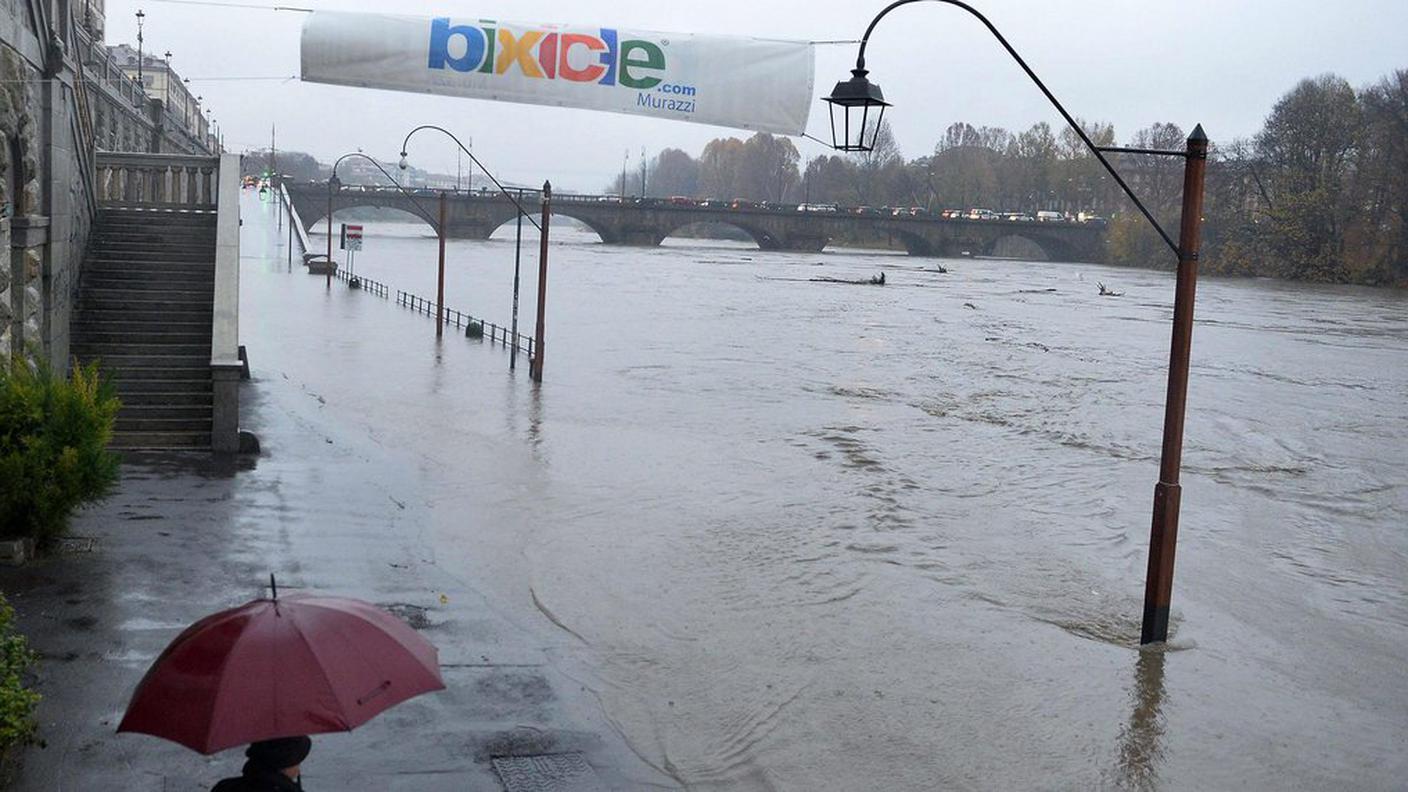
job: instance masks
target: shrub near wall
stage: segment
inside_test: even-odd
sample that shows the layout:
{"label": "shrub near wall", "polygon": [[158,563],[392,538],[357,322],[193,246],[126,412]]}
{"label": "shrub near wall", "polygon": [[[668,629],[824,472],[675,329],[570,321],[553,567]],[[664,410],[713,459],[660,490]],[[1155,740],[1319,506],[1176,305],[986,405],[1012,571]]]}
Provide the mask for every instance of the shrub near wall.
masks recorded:
{"label": "shrub near wall", "polygon": [[112,386],[101,381],[96,366],[76,367],[70,380],[55,376],[47,367],[33,368],[19,360],[0,365],[0,485],[0,538],[31,538],[41,547],[56,538],[66,526],[69,515],[77,506],[103,497],[118,479],[118,458],[107,450],[119,405]]}
{"label": "shrub near wall", "polygon": [[13,630],[13,610],[0,594],[0,755],[6,754],[10,748],[32,742],[37,728],[33,715],[40,696],[24,686],[24,677],[35,661],[24,637]]}

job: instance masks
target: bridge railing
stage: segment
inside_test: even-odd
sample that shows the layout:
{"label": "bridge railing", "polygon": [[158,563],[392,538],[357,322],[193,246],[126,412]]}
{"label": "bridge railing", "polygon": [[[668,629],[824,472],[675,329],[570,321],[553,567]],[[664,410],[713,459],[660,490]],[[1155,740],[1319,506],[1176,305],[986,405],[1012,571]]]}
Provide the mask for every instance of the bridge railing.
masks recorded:
{"label": "bridge railing", "polygon": [[[783,215],[817,220],[846,218],[909,224],[956,224],[1013,227],[1052,227],[1074,229],[1103,229],[1107,223],[1102,219],[1079,220],[1075,218],[1055,220],[1037,220],[1034,212],[1004,212],[988,218],[968,216],[966,209],[961,216],[944,216],[940,211],[906,206],[898,207],[836,206],[722,199],[681,199],[633,196],[554,193],[553,204],[560,206],[601,206],[605,208],[646,208],[654,210],[689,212],[708,212],[720,214]],[[445,191],[429,188],[406,187],[406,191],[415,196],[435,197],[444,192],[459,199],[490,202],[507,202],[507,198],[495,191]],[[379,185],[351,185],[342,187],[343,193],[356,192],[383,195],[398,195],[398,188]],[[541,192],[535,189],[522,189],[524,201],[536,201]],[[1012,218],[1010,214],[1023,214],[1023,218]],[[309,183],[322,191],[325,186]]]}
{"label": "bridge railing", "polygon": [[[464,330],[467,338],[477,338],[505,348],[515,347],[531,357],[534,353],[534,338],[519,333],[515,334],[509,329],[451,308],[445,307],[443,318],[445,323]],[[401,290],[397,290],[397,304],[427,316],[435,317],[437,312],[435,302]]]}
{"label": "bridge railing", "polygon": [[193,211],[214,211],[217,207],[221,159],[217,157],[159,154],[99,152],[96,159],[96,190],[99,207],[115,208],[174,209]]}

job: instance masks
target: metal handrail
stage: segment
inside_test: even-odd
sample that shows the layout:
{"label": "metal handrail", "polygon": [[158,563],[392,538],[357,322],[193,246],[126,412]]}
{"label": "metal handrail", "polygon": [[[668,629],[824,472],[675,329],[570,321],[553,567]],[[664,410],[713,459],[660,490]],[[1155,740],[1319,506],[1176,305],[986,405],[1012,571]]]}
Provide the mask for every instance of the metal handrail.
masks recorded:
{"label": "metal handrail", "polygon": [[[487,337],[491,344],[497,344],[504,348],[513,346],[531,356],[535,353],[535,340],[531,337],[520,333],[515,334],[508,328],[451,308],[445,308],[442,319],[445,323],[466,330],[466,337],[483,339]],[[403,290],[397,290],[397,304],[426,316],[435,317],[437,313],[435,302]]]}

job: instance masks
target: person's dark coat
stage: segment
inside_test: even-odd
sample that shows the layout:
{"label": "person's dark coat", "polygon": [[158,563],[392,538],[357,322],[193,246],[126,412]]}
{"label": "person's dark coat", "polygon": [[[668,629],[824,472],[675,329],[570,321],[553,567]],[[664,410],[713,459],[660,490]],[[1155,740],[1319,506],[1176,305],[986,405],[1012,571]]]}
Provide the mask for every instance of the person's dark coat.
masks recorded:
{"label": "person's dark coat", "polygon": [[212,792],[300,792],[302,788],[301,784],[290,779],[280,771],[268,769],[253,762],[247,762],[244,768],[242,776],[221,781],[213,788]]}
{"label": "person's dark coat", "polygon": [[311,741],[306,735],[294,737],[278,738],[252,743],[246,751],[247,761],[239,778],[227,779],[218,783],[211,792],[301,792],[301,782],[292,781],[282,770],[299,766],[311,752]]}

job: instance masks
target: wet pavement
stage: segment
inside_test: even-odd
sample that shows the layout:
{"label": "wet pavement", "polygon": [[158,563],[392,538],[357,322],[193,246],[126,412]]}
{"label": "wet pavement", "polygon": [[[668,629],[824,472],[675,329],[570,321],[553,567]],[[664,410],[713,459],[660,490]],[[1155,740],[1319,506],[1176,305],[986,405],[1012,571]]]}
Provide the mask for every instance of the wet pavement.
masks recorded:
{"label": "wet pavement", "polygon": [[[411,623],[438,647],[447,689],[402,704],[351,734],[320,735],[304,768],[305,786],[317,790],[502,790],[504,778],[539,779],[563,761],[577,773],[573,789],[677,788],[673,781],[639,760],[605,717],[593,694],[552,667],[546,656],[556,645],[573,639],[544,620],[516,620],[466,576],[438,565],[429,512],[434,500],[415,460],[344,425],[318,394],[310,392],[253,345],[254,381],[243,386],[244,426],[263,440],[262,457],[219,460],[203,454],[138,454],[127,458],[116,494],[75,518],[63,553],[20,569],[0,569],[0,585],[19,612],[21,625],[41,657],[38,681],[42,747],[28,750],[13,789],[36,792],[123,790],[208,790],[218,778],[238,774],[243,758],[239,749],[207,758],[148,736],[113,733],[132,691],[149,664],[180,629],[204,615],[264,595],[269,574],[276,574],[281,593],[303,590],[356,597],[383,605]],[[559,759],[533,759],[495,769],[492,757],[557,755]],[[246,322],[258,322],[258,313],[246,305]]]}

